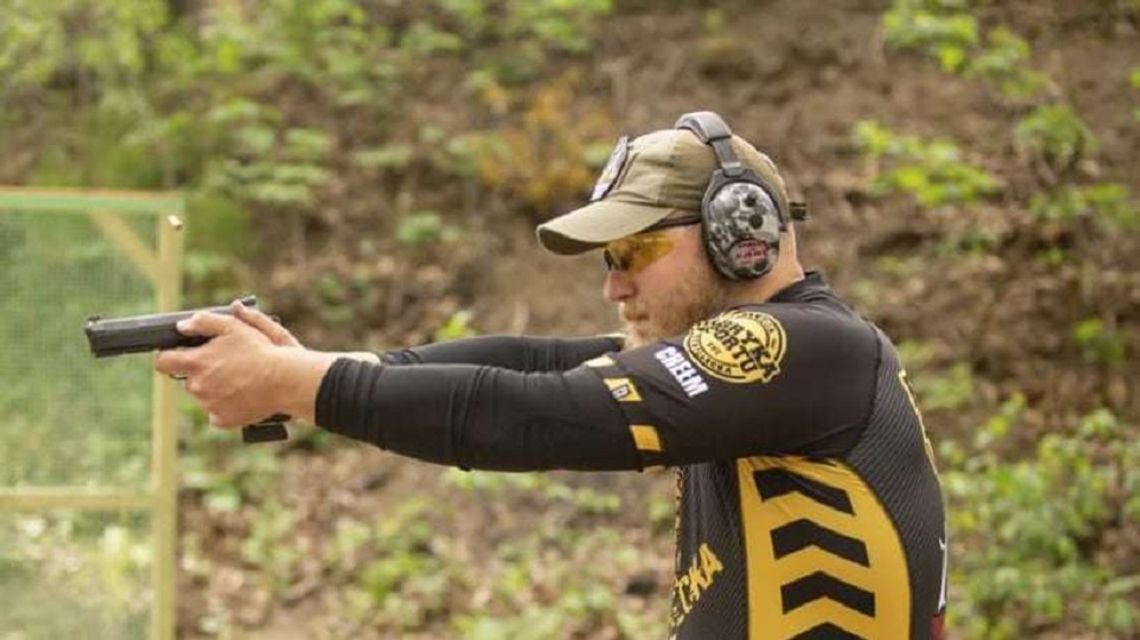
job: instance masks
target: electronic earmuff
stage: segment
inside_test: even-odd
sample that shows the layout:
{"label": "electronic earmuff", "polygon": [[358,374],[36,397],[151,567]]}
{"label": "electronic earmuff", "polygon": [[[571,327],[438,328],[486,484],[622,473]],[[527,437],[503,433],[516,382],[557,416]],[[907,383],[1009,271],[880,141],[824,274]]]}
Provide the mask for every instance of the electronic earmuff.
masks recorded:
{"label": "electronic earmuff", "polygon": [[749,280],[759,278],[770,272],[777,262],[779,254],[780,234],[786,230],[789,219],[801,220],[806,218],[802,205],[797,202],[789,213],[776,195],[776,190],[754,171],[741,163],[731,145],[732,131],[721,117],[714,112],[705,111],[684,114],[673,127],[691,131],[714,151],[717,162],[701,204],[702,234],[707,254],[715,270],[729,280]]}

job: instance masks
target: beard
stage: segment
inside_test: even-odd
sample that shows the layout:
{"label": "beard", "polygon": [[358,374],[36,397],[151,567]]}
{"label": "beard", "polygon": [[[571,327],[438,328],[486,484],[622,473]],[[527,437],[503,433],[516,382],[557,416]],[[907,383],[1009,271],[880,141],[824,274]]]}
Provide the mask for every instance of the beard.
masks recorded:
{"label": "beard", "polygon": [[706,264],[694,264],[675,285],[666,290],[657,292],[657,298],[647,298],[640,296],[630,301],[622,302],[619,306],[619,313],[625,322],[626,337],[625,348],[630,349],[685,333],[692,325],[725,309],[728,305],[730,294],[728,283],[720,280]]}

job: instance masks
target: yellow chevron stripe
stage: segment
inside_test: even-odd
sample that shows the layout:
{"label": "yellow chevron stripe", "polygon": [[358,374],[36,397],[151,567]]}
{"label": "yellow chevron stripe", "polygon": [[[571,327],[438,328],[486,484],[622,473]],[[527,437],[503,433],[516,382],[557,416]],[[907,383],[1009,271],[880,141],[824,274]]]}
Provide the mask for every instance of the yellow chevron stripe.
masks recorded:
{"label": "yellow chevron stripe", "polygon": [[817,571],[823,571],[838,578],[865,589],[862,585],[872,582],[875,576],[874,559],[872,558],[872,568],[865,567],[813,546],[794,553],[775,561],[789,578],[784,582],[790,582],[809,575]]}
{"label": "yellow chevron stripe", "polygon": [[[781,638],[785,640],[825,622],[829,622],[864,638],[876,640],[904,639],[909,637],[909,627],[898,627],[884,631],[883,627],[879,622],[828,598],[823,598],[794,610],[781,621],[787,630],[785,635],[769,635],[761,637]],[[877,602],[877,608],[885,604]],[[877,610],[877,615],[883,613]]]}
{"label": "yellow chevron stripe", "polygon": [[[761,456],[738,461],[737,468],[740,487],[741,510],[745,533],[750,635],[750,640],[786,639],[824,622],[831,622],[867,638],[888,638],[905,637],[910,627],[910,594],[906,560],[899,538],[888,515],[862,479],[845,465],[824,463],[793,457]],[[776,560],[771,539],[771,530],[801,518],[808,518],[820,525],[863,541],[867,547],[870,569],[812,547]],[[784,615],[780,587],[816,571],[824,571],[837,579],[875,594],[876,616],[872,619],[826,598],[809,603]],[[753,479],[753,472],[770,468],[783,468],[820,483],[844,490],[852,504],[854,515],[844,514],[797,493],[762,501]]]}

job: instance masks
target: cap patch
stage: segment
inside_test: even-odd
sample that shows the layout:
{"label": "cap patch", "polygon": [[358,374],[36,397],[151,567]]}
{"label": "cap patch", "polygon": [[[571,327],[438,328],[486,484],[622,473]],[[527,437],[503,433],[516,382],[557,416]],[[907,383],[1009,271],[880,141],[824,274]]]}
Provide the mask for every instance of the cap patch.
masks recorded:
{"label": "cap patch", "polygon": [[629,136],[621,136],[610,155],[605,166],[594,187],[590,200],[592,202],[602,199],[611,190],[615,183],[628,159]]}
{"label": "cap patch", "polygon": [[684,338],[684,348],[697,367],[717,378],[732,383],[767,383],[780,373],[780,366],[786,351],[787,341],[784,329],[777,319],[766,313],[736,310],[727,312],[696,324]]}

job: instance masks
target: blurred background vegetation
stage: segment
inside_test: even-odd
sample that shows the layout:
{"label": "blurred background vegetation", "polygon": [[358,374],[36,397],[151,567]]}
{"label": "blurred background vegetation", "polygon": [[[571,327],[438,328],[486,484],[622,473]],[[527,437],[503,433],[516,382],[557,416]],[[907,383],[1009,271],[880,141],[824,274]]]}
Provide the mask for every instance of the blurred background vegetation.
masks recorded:
{"label": "blurred background vegetation", "polygon": [[[827,3],[733,0],[0,0],[0,184],[178,190],[188,197],[187,305],[211,304],[253,291],[312,348],[378,349],[481,333],[587,334],[614,329],[595,258],[555,259],[538,252],[532,224],[582,203],[615,138],[669,126],[685,110],[714,109],[779,163],[795,194],[810,202],[814,219],[800,231],[804,259],[899,342],[938,454],[952,520],[949,630],[954,638],[1140,638],[1140,321],[1140,163],[1140,3],[1135,0],[835,0]],[[507,475],[441,470],[311,432],[277,448],[239,446],[186,409],[179,571],[180,631],[182,637],[639,638],[664,636],[671,574],[672,478],[669,474]],[[146,566],[145,531],[115,519],[43,514],[20,518],[0,536],[0,578],[43,572],[68,590],[68,561],[96,558],[108,602],[138,608],[117,577]],[[33,465],[4,454],[29,427],[20,415],[33,390],[58,384],[43,370],[0,391],[0,477],[30,480],[59,460]],[[79,292],[18,289],[50,266],[28,259],[11,224],[0,226],[0,276],[32,303],[75,315]],[[87,452],[113,479],[138,477],[137,447],[116,438]],[[74,629],[102,629],[98,607],[66,606]],[[17,615],[0,638],[52,637]],[[37,326],[4,313],[6,335],[34,336]],[[127,408],[147,402],[142,380]]]}

